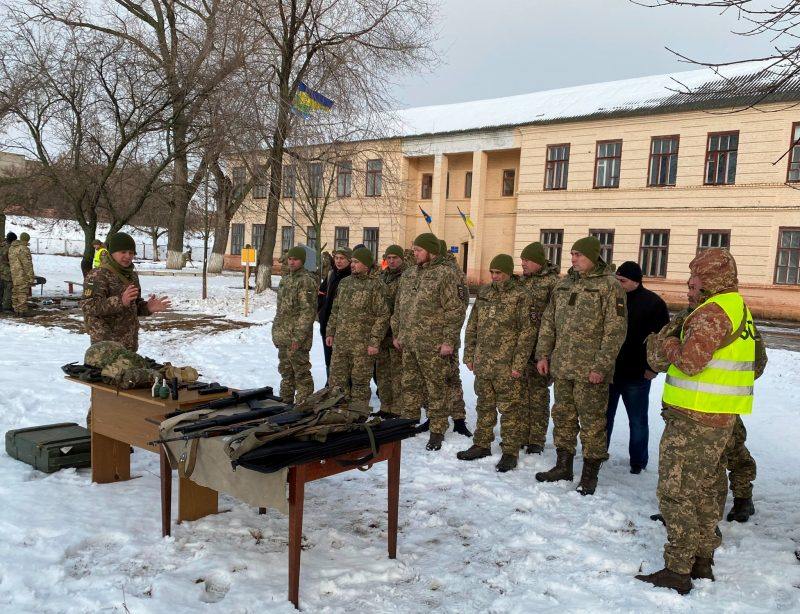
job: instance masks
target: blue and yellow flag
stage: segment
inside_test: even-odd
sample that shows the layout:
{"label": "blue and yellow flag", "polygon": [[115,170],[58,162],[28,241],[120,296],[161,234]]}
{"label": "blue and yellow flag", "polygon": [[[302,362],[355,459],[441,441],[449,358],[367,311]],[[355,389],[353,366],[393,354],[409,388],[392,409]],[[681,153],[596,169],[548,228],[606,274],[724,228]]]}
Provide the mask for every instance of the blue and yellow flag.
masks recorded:
{"label": "blue and yellow flag", "polygon": [[474,228],[474,223],[468,215],[461,211],[459,207],[457,207],[459,213],[466,226],[468,229],[470,236],[474,238],[472,231]]}
{"label": "blue and yellow flag", "polygon": [[300,82],[294,99],[293,110],[298,114],[307,119],[312,111],[329,111],[335,103],[320,93],[310,89],[305,83]]}

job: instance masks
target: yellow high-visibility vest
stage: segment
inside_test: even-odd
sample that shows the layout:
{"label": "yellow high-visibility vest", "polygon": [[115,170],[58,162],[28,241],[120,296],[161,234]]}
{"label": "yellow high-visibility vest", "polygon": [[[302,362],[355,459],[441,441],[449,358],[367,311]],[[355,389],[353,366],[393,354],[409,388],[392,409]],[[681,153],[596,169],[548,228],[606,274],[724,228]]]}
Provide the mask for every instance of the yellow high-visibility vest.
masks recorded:
{"label": "yellow high-visibility vest", "polygon": [[101,257],[103,252],[107,252],[107,249],[104,247],[99,247],[95,252],[93,260],[93,268],[99,268],[101,265]]}
{"label": "yellow high-visibility vest", "polygon": [[[722,308],[732,323],[732,331],[740,331],[732,342],[716,350],[711,360],[701,372],[693,376],[687,375],[674,365],[668,368],[662,399],[665,404],[701,412],[715,413],[747,414],[752,413],[756,343],[752,316],[739,292],[730,292],[712,296],[697,309],[714,302]],[[682,328],[680,337],[683,342],[684,332]]]}

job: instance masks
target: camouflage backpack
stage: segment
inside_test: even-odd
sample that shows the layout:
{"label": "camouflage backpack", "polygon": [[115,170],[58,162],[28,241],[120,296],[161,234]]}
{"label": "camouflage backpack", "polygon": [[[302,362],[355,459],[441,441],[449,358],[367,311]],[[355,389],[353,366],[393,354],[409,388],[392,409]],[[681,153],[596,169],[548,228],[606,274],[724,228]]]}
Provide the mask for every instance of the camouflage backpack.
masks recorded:
{"label": "camouflage backpack", "polygon": [[119,343],[112,341],[103,341],[91,345],[85,353],[84,361],[85,365],[99,369],[102,381],[122,389],[128,389],[148,387],[153,383],[155,377],[159,374],[158,370],[160,366],[153,361],[127,349]]}

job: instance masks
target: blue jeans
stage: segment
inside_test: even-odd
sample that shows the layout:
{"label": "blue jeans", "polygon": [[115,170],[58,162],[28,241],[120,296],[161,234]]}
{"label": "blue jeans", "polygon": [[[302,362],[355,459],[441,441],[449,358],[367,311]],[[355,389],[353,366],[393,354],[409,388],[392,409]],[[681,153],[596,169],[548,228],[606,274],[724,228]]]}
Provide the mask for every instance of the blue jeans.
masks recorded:
{"label": "blue jeans", "polygon": [[649,437],[648,414],[650,380],[642,378],[641,380],[631,380],[619,383],[612,383],[609,388],[609,401],[607,411],[607,446],[610,442],[618,403],[621,397],[628,415],[630,431],[629,452],[631,467],[646,468],[648,461],[648,443]]}

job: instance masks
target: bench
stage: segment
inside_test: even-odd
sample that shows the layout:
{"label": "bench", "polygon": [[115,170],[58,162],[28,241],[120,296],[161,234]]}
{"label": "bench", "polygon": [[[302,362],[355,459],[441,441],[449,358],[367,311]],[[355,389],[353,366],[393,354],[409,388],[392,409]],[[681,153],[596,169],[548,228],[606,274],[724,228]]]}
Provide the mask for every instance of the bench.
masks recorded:
{"label": "bench", "polygon": [[66,283],[68,287],[68,294],[72,295],[73,293],[74,295],[74,287],[77,286],[83,287],[83,282],[70,281],[66,280],[65,281],[64,283]]}

